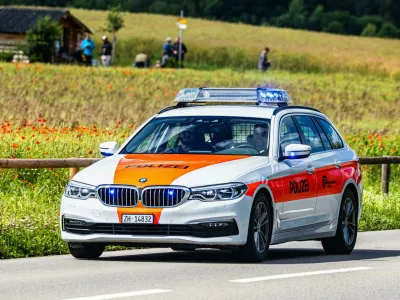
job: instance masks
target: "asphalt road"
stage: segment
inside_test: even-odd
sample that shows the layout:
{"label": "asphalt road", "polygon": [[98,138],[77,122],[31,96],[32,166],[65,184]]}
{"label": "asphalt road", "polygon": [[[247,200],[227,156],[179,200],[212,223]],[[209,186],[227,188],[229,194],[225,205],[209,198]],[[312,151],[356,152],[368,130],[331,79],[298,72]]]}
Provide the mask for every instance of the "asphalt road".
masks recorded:
{"label": "asphalt road", "polygon": [[268,259],[263,263],[254,264],[238,263],[230,253],[216,250],[198,250],[194,252],[175,252],[168,249],[159,249],[124,251],[106,253],[97,261],[77,260],[68,255],[39,258],[31,258],[0,261],[0,299],[57,299],[90,300],[113,299],[277,299],[309,299],[364,299],[400,299],[400,230],[360,233],[356,248],[353,254],[345,256],[333,256],[325,255],[319,242],[298,242],[272,246]]}

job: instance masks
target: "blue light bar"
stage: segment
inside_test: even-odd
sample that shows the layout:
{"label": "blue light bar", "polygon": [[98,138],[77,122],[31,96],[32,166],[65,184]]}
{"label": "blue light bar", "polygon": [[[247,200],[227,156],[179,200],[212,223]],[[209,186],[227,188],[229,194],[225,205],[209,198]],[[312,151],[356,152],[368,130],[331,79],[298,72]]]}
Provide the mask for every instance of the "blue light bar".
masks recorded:
{"label": "blue light bar", "polygon": [[216,102],[230,102],[251,103],[255,103],[262,105],[285,103],[290,102],[290,98],[286,91],[277,89],[259,88],[189,88],[180,90],[175,99],[175,102],[183,102],[190,103],[195,102],[199,103]]}

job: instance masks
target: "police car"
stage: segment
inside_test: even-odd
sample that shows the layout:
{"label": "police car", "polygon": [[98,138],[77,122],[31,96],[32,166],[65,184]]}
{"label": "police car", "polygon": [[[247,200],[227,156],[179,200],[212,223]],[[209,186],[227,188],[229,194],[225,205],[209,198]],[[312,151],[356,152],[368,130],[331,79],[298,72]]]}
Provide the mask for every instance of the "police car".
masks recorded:
{"label": "police car", "polygon": [[176,97],[177,105],[162,110],[143,124],[119,148],[116,142],[105,142],[100,145],[100,152],[107,157],[77,173],[68,185],[62,198],[61,211],[62,239],[67,242],[71,254],[77,258],[99,258],[106,245],[118,245],[156,247],[170,247],[175,250],[191,250],[199,248],[235,249],[244,260],[261,261],[266,257],[270,245],[291,241],[308,240],[319,240],[327,254],[350,254],[355,246],[362,204],[362,178],[356,153],[348,146],[338,131],[326,116],[314,108],[288,105],[290,98],[284,90],[258,88],[246,89],[195,88],[181,90]]}

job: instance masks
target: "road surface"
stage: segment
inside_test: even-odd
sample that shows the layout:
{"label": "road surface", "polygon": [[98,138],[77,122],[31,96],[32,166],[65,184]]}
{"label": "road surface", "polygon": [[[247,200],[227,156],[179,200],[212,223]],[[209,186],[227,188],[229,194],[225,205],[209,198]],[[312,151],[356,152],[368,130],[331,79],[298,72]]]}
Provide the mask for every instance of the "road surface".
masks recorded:
{"label": "road surface", "polygon": [[230,253],[217,250],[198,250],[194,252],[177,252],[167,249],[153,249],[112,252],[105,253],[99,260],[93,261],[77,260],[68,255],[48,257],[5,260],[0,261],[0,299],[62,299],[85,300],[120,299],[277,299],[309,299],[363,299],[400,299],[400,230],[394,231],[368,232],[359,234],[356,250],[349,256],[335,256],[325,255],[319,242],[294,242],[271,247],[269,257],[264,263],[238,263]]}

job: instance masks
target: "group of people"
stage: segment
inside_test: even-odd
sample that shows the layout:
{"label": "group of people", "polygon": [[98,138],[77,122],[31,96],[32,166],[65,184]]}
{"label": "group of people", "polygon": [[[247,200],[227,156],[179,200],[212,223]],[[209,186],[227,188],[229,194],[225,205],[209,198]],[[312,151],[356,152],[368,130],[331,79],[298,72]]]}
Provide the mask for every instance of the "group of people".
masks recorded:
{"label": "group of people", "polygon": [[[158,62],[156,66],[161,68],[178,66],[179,67],[184,68],[183,64],[185,55],[188,51],[186,46],[182,41],[181,55],[179,55],[180,47],[180,37],[176,36],[173,43],[171,43],[172,41],[171,37],[166,37],[165,42],[163,46],[163,53],[162,57],[161,62]],[[180,61],[180,66],[179,64]]]}
{"label": "group of people", "polygon": [[[90,33],[85,34],[85,38],[79,41],[77,50],[73,56],[78,62],[84,64],[88,66],[93,66],[93,55],[95,47],[95,44],[91,37]],[[111,65],[112,61],[112,51],[113,47],[111,43],[105,34],[102,38],[103,43],[101,49],[101,61],[103,66],[107,67]],[[64,57],[62,58],[68,59],[68,57]]]}

